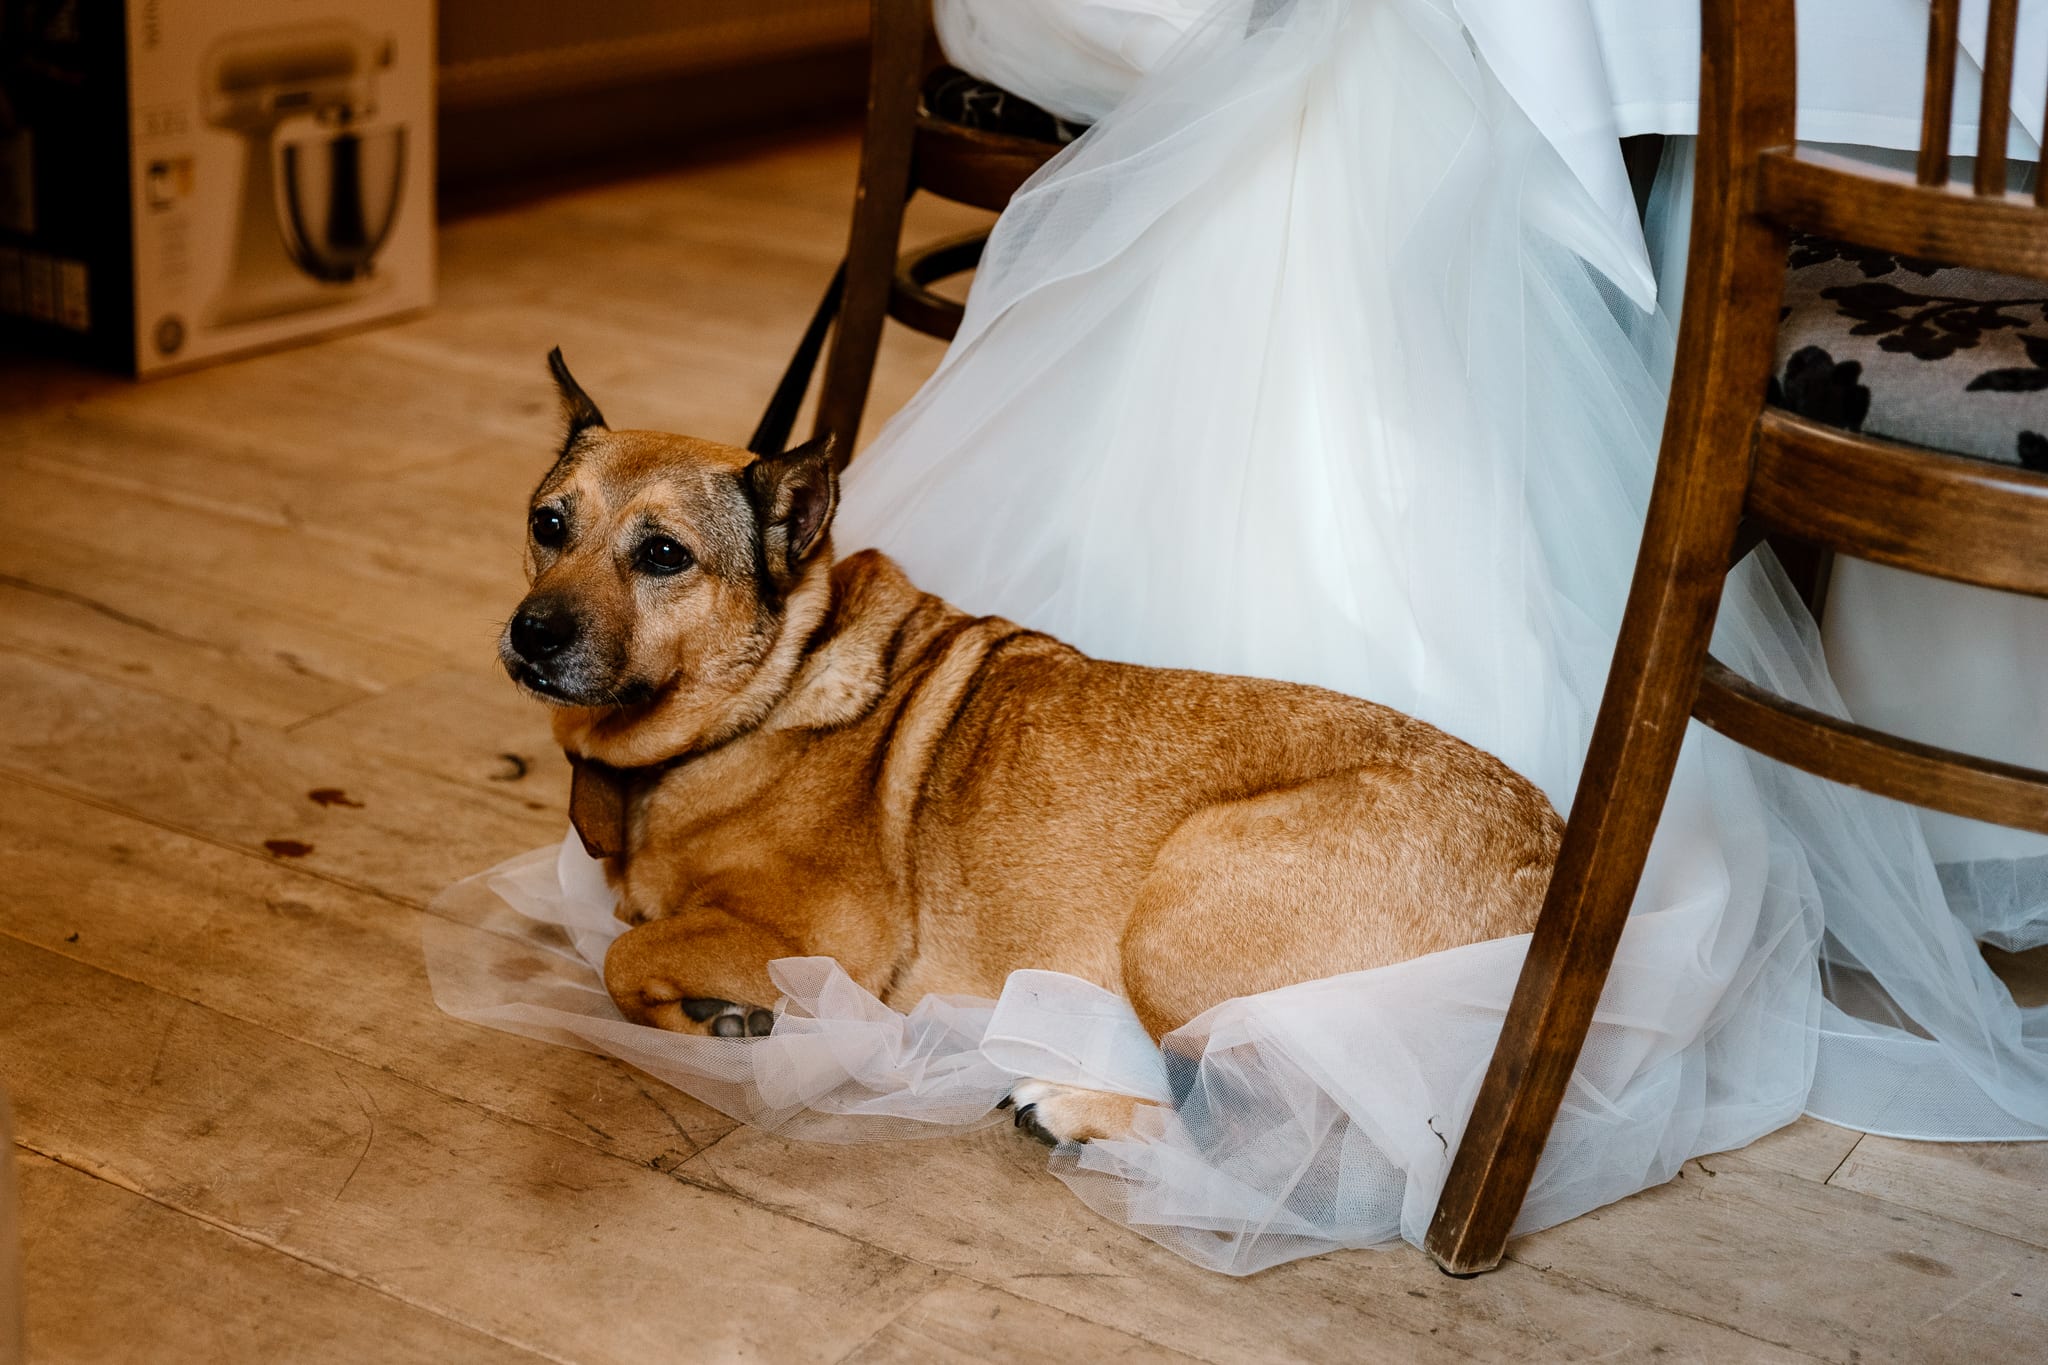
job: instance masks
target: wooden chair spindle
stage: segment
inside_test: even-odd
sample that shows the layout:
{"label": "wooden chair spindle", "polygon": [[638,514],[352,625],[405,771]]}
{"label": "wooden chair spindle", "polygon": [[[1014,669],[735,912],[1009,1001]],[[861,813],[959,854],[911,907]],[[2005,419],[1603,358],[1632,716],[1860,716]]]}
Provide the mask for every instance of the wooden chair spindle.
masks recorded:
{"label": "wooden chair spindle", "polygon": [[2019,0],[1991,0],[1986,36],[1986,47],[1979,124],[1979,139],[1974,187],[1977,195],[2002,197],[2006,192],[2006,153],[2010,115],[2015,42]]}
{"label": "wooden chair spindle", "polygon": [[1954,89],[1957,62],[1960,0],[1934,0],[1930,8],[1926,85],[1917,169],[1918,183],[1931,186],[1946,184],[1950,171],[1950,145]]}

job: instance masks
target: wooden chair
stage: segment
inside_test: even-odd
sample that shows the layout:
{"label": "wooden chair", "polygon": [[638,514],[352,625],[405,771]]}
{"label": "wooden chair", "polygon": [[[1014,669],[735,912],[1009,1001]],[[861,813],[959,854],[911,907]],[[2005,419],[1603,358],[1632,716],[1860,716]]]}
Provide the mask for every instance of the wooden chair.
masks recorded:
{"label": "wooden chair", "polygon": [[[885,316],[922,332],[950,340],[960,325],[963,307],[929,288],[934,281],[975,267],[987,238],[984,232],[952,237],[898,255],[905,202],[920,188],[950,200],[1000,212],[1023,181],[1061,149],[1061,141],[1029,137],[944,117],[924,101],[928,76],[940,65],[929,32],[930,0],[873,0],[869,92],[857,194],[845,267],[843,303],[826,366],[815,433],[837,433],[841,462],[850,457],[868,393]],[[1057,122],[1033,107],[985,86],[991,101],[1012,100],[1049,126]]]}
{"label": "wooden chair", "polygon": [[2039,198],[2008,194],[2005,162],[2017,0],[1991,0],[1975,186],[1948,183],[1959,0],[1934,0],[1918,176],[1890,175],[1850,161],[1795,149],[1794,0],[1705,0],[1696,197],[1676,375],[1645,532],[1610,674],[1558,864],[1495,1052],[1425,1242],[1443,1270],[1464,1276],[1497,1266],[1578,1057],[1641,874],[1690,716],[1784,763],[1882,795],[1969,817],[2048,833],[2048,774],[1899,739],[1789,703],[1737,676],[1707,653],[1725,575],[1767,530],[1905,570],[2008,591],[2048,597],[2048,474],[1855,434],[1767,404],[1791,229],[1911,257],[2048,281],[2048,220]]}

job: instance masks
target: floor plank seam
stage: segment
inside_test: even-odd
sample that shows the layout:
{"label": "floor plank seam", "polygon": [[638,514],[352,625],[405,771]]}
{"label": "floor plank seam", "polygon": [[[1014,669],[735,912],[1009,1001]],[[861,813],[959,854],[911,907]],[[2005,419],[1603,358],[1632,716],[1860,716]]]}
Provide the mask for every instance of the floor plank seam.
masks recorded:
{"label": "floor plank seam", "polygon": [[[956,1285],[976,1285],[980,1282],[954,1271],[942,1271],[943,1279],[907,1302],[866,1337],[833,1361],[833,1365],[843,1365],[859,1356],[886,1333],[931,1299]],[[999,1286],[980,1285],[1003,1295],[1044,1308],[1074,1322],[1085,1323],[1108,1330],[1134,1345],[1148,1347],[1184,1358],[1204,1361],[1211,1365],[1218,1365],[1212,1358],[1198,1355],[1172,1346],[1125,1327],[1095,1322],[1067,1308],[1038,1303]]]}
{"label": "floor plank seam", "polygon": [[233,658],[232,651],[216,642],[186,635],[98,600],[86,594],[45,584],[10,573],[0,573],[0,585],[80,607],[120,624],[160,638],[202,649],[226,659]]}
{"label": "floor plank seam", "polygon": [[1914,1205],[1899,1202],[1877,1193],[1848,1186],[1829,1186],[1838,1192],[1870,1200],[1909,1215],[1911,1220],[1925,1220],[1968,1229],[2044,1256],[2048,1256],[2048,1239],[2037,1240],[2010,1229],[1993,1227],[1948,1213],[1937,1214]]}
{"label": "floor plank seam", "polygon": [[[31,644],[8,642],[0,650],[0,655],[13,654],[86,677],[96,678],[114,687],[162,699],[179,705],[192,706],[232,726],[252,723],[280,735],[296,737],[300,728],[327,719],[356,705],[376,700],[386,694],[322,675],[310,675],[325,683],[354,689],[359,694],[281,725],[244,720],[231,714],[201,706],[180,695],[158,689],[145,680],[96,673],[76,660],[51,653]],[[531,799],[519,790],[458,779],[426,766],[350,744],[345,747],[349,756],[368,760],[387,771],[425,779],[505,809],[517,808],[526,816],[536,816]],[[103,806],[183,833],[182,827],[166,824],[144,813],[117,806]],[[0,764],[0,771],[36,781],[35,775],[23,769]],[[87,793],[37,783],[45,789],[88,800]],[[206,646],[226,658],[232,657],[216,647]],[[565,810],[559,823],[568,823]],[[8,577],[0,574],[0,586]]]}
{"label": "floor plank seam", "polygon": [[1857,1139],[1835,1164],[1828,1173],[1819,1183],[1823,1185],[1832,1185],[1834,1178],[1846,1164],[1860,1146],[1866,1134],[1859,1134]]}
{"label": "floor plank seam", "polygon": [[[527,815],[538,817],[531,798],[525,795],[523,786],[505,783],[484,784],[453,777],[428,765],[411,761],[403,756],[349,744],[348,752],[352,755],[370,760],[389,772],[432,779],[439,783],[454,786],[457,790],[515,806]],[[280,733],[296,737],[301,728],[339,715],[354,706],[378,700],[385,694],[370,693],[294,721],[281,728]],[[564,802],[559,824],[566,830],[568,820]]]}
{"label": "floor plank seam", "polygon": [[[233,642],[183,634],[107,602],[92,594],[34,577],[32,564],[26,572],[5,574],[19,590],[51,600],[68,603],[156,637],[199,648],[225,660],[239,659],[238,649],[246,646],[276,658],[300,676],[374,696],[390,684],[315,671],[291,652],[259,638]],[[422,673],[475,663],[474,657],[459,657],[417,644],[400,644],[362,632],[346,624],[316,627],[319,633],[334,642],[414,665]],[[304,613],[281,608],[276,602],[244,595],[232,586],[201,579],[179,579],[167,584],[178,593],[204,599],[235,618],[260,618],[261,625],[300,621]],[[127,561],[114,565],[112,582],[161,571],[160,566]],[[51,542],[81,551],[89,548],[60,538]],[[125,673],[117,682],[135,686],[137,676]]]}
{"label": "floor plank seam", "polygon": [[[23,459],[20,467],[99,490],[132,497],[175,510],[213,517],[258,531],[280,531],[310,537],[325,545],[356,553],[377,547],[377,543],[351,531],[307,521],[286,502],[269,505],[253,505],[194,495],[182,487],[169,486],[65,461],[31,455]],[[167,423],[178,435],[211,441],[218,435],[201,429],[183,428],[174,423]],[[494,437],[517,439],[532,434],[523,426],[489,430]],[[495,575],[487,582],[480,574],[469,581],[472,586],[494,586]],[[382,479],[396,478],[397,471],[379,471]],[[449,464],[461,458],[459,453],[444,458]]]}
{"label": "floor plank seam", "polygon": [[411,1309],[455,1325],[554,1365],[581,1365],[577,1360],[556,1354],[541,1347],[505,1336],[486,1326],[410,1298],[342,1266],[302,1254],[200,1211],[170,1202],[145,1189],[18,1136],[15,1147],[143,1200],[176,1215],[185,1217],[245,1243],[359,1287]]}
{"label": "floor plank seam", "polygon": [[[195,494],[182,487],[170,487],[65,460],[31,455],[24,458],[20,467],[56,478],[69,480],[98,491],[137,498],[182,511],[202,513],[257,529],[303,533],[309,528],[295,521],[288,509],[251,506]],[[175,423],[167,423],[181,436],[198,435],[188,429],[179,429]]]}
{"label": "floor plank seam", "polygon": [[[1012,1287],[1012,1283],[989,1278],[968,1270],[941,1265],[916,1254],[885,1245],[809,1217],[793,1206],[780,1201],[768,1201],[743,1193],[720,1179],[719,1188],[763,1211],[857,1244],[907,1263],[987,1289],[1006,1294],[1127,1336],[1134,1335],[1117,1323],[1102,1320],[1068,1306],[1033,1297]],[[706,1192],[715,1192],[711,1186],[682,1177],[679,1168],[669,1176]],[[706,1143],[706,1151],[716,1145]]]}
{"label": "floor plank seam", "polygon": [[[37,790],[242,856],[268,867],[274,867],[427,914],[451,923],[463,923],[434,913],[431,898],[423,900],[336,873],[301,864],[282,862],[275,856],[197,828],[113,802],[90,791],[0,761],[0,777],[18,781]],[[460,791],[469,792],[473,789],[436,775],[424,775]],[[503,856],[509,858],[531,849],[521,849]],[[558,837],[545,840],[550,845],[558,841]]]}
{"label": "floor plank seam", "polygon": [[1521,1259],[1511,1248],[1504,1260],[1546,1276],[1554,1276],[1590,1292],[1614,1298],[1663,1314],[1730,1331],[1746,1339],[1811,1360],[1825,1362],[1829,1365],[1852,1365],[1857,1358],[1854,1351],[1847,1357],[1817,1355],[1806,1349],[1759,1335],[1736,1324],[1661,1303],[1630,1290],[1586,1280],[1560,1268],[1556,1263],[1541,1265]]}
{"label": "floor plank seam", "polygon": [[[268,618],[282,619],[287,615],[276,602],[242,593],[233,582],[205,576],[180,578],[178,585],[185,592],[215,598],[224,607],[252,612]],[[318,617],[303,611],[295,613],[338,641],[373,650],[392,650],[394,641],[362,632],[344,620]],[[400,642],[400,649],[448,668],[475,662],[470,656],[452,656],[422,643]],[[152,632],[226,654],[222,647],[195,637],[186,637],[158,629]],[[161,568],[143,561],[121,561],[125,568],[137,574]],[[20,582],[24,590],[35,591],[50,587],[24,577]],[[359,685],[339,679],[325,679],[351,686]],[[77,594],[88,600],[78,605],[90,606],[89,594]],[[58,543],[71,543],[57,536]],[[150,629],[146,623],[137,628]]]}
{"label": "floor plank seam", "polygon": [[[193,705],[189,698],[156,685],[153,678],[125,673],[116,674],[95,669],[84,661],[20,640],[0,640],[0,657],[17,657],[32,660],[116,687],[131,690],[173,705]],[[337,705],[344,707],[375,699],[382,694],[298,667],[297,672],[325,685],[354,689],[358,694]],[[295,720],[282,726],[260,720],[252,721],[208,708],[208,714],[245,723],[270,724],[281,733],[288,733],[301,720]],[[222,650],[223,663],[240,662]],[[320,716],[335,708],[324,708]]]}
{"label": "floor plank seam", "polygon": [[690,1145],[691,1150],[677,1166],[686,1165],[729,1136],[740,1126],[738,1121],[720,1113],[730,1126],[706,1141],[701,1141],[685,1127],[661,1097],[648,1088],[651,1083],[672,1094],[680,1094],[647,1073],[639,1071],[620,1059],[605,1057],[607,1062],[628,1080],[647,1102],[667,1120],[675,1135]]}
{"label": "floor plank seam", "polygon": [[2009,1229],[1996,1228],[1951,1214],[1932,1214],[1914,1205],[1902,1203],[1871,1191],[1844,1185],[1835,1185],[1834,1180],[1870,1134],[1859,1134],[1857,1141],[1820,1183],[1838,1191],[1875,1200],[1906,1211],[1917,1217],[1933,1217],[2021,1244],[2048,1254],[2048,1228],[2044,1228],[2039,1237],[2027,1236]]}
{"label": "floor plank seam", "polygon": [[1856,1142],[1822,1184],[1842,1195],[1864,1199],[1907,1213],[1912,1217],[1969,1229],[2031,1251],[2048,1255],[2048,1229],[2044,1229],[2039,1239],[2005,1228],[1992,1227],[1952,1213],[1936,1213],[1918,1206],[1899,1202],[1879,1193],[1846,1185],[1835,1185],[1834,1179],[1869,1134],[1860,1134]]}
{"label": "floor plank seam", "polygon": [[365,693],[360,696],[346,699],[298,718],[280,727],[281,734],[294,735],[304,727],[332,717],[362,702],[377,699],[383,693]]}
{"label": "floor plank seam", "polygon": [[834,1358],[832,1365],[842,1365],[858,1356],[886,1332],[897,1324],[915,1307],[946,1287],[944,1280],[928,1289],[914,1296],[894,1313],[885,1318],[876,1328],[847,1351]]}
{"label": "floor plank seam", "polygon": [[[982,1288],[998,1292],[1105,1329],[1201,1360],[1210,1365],[1226,1365],[1216,1357],[1199,1354],[1186,1348],[1170,1346],[1135,1334],[1122,1324],[1092,1315],[1073,1305],[1037,1297],[1018,1287],[1018,1281],[1031,1278],[1027,1276],[994,1278],[966,1269],[939,1264],[916,1254],[890,1247],[813,1220],[782,1201],[767,1201],[733,1190],[734,1195],[762,1210],[863,1245],[887,1255]],[[1091,1215],[1111,1231],[1134,1238],[1141,1236],[1095,1215],[1091,1209]],[[1596,1293],[1605,1292],[1589,1284],[1585,1288]],[[697,1182],[687,1182],[698,1188],[709,1188]]]}
{"label": "floor plank seam", "polygon": [[[502,1110],[470,1097],[445,1091],[425,1080],[401,1072],[387,1064],[352,1055],[319,1040],[294,1034],[267,1022],[162,987],[84,957],[66,953],[24,937],[14,931],[0,927],[0,936],[35,951],[59,956],[127,984],[313,1050],[341,1062],[389,1077],[397,1082],[496,1120],[518,1124],[584,1147],[608,1159],[617,1160],[635,1168],[654,1169],[672,1178],[696,1153],[671,1167],[660,1167],[606,1147],[582,1135],[560,1128],[544,1126],[520,1115]],[[756,1203],[728,1185],[681,1179],[693,1187]],[[695,1140],[685,1131],[679,1136],[694,1144]],[[611,1063],[611,1058],[592,1058]]]}
{"label": "floor plank seam", "polygon": [[[2009,1231],[1982,1226],[1951,1215],[1900,1203],[1864,1189],[1830,1183],[1826,1186],[1836,1197],[1867,1202],[1909,1214],[1912,1220],[1966,1230],[1993,1239],[2030,1254],[2048,1252],[2048,1247],[2041,1247],[2027,1238]],[[1782,1176],[1787,1174],[1772,1167],[1744,1160],[1741,1149],[1722,1154],[1732,1159],[1740,1170],[1753,1175]],[[1951,1144],[1931,1142],[1922,1145],[1937,1147]],[[1857,1146],[1866,1137],[1871,1134],[1860,1134]],[[2048,1152],[2048,1143],[2042,1149]]]}

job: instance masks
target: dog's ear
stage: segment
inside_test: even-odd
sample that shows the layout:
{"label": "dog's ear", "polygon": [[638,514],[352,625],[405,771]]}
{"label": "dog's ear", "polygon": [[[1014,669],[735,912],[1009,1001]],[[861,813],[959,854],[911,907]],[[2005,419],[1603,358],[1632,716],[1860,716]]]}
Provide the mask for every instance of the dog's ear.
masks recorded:
{"label": "dog's ear", "polygon": [[830,433],[781,454],[761,457],[744,469],[743,480],[757,520],[763,561],[776,588],[785,588],[795,580],[801,567],[823,543],[836,507],[838,489],[834,460],[835,439]]}
{"label": "dog's ear", "polygon": [[599,408],[578,383],[569,370],[558,346],[549,351],[548,362],[560,399],[566,426],[563,447],[565,454],[583,432],[592,428],[606,428],[606,422]]}

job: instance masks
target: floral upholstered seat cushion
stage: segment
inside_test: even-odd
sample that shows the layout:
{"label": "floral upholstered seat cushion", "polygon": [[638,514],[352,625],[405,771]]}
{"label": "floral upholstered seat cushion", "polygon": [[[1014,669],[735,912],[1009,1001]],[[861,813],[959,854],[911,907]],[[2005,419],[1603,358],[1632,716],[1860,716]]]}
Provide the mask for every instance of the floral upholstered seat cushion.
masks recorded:
{"label": "floral upholstered seat cushion", "polygon": [[933,117],[965,127],[1007,134],[1037,141],[1064,144],[1076,139],[1087,127],[1058,117],[1041,107],[969,73],[950,66],[940,66],[927,76],[922,92],[923,109]]}
{"label": "floral upholstered seat cushion", "polygon": [[1810,236],[1798,236],[1791,250],[1771,401],[1814,420],[1908,443],[2048,471],[2048,283],[1940,265]]}

